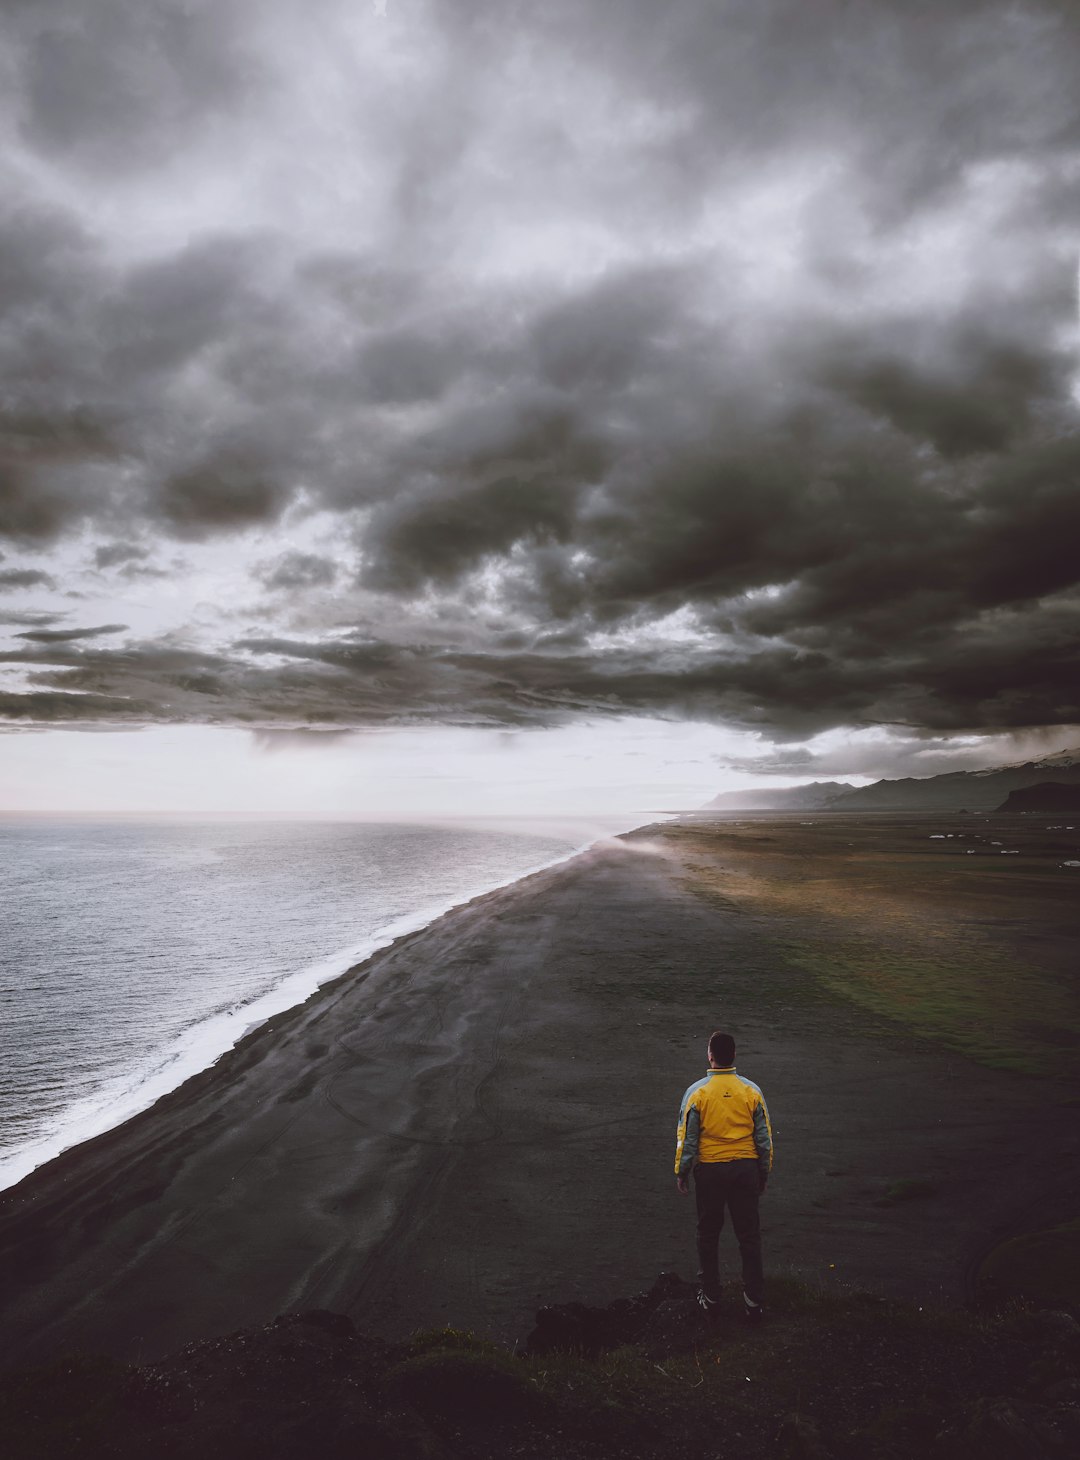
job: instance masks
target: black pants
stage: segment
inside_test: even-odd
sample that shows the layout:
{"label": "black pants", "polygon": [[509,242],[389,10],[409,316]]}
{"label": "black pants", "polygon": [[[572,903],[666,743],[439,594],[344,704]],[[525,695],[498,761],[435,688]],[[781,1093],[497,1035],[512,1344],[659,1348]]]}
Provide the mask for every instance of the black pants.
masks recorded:
{"label": "black pants", "polygon": [[762,1303],[764,1286],[759,1217],[759,1168],[756,1159],[698,1164],[694,1169],[697,1216],[697,1242],[703,1288],[711,1299],[719,1296],[718,1242],[724,1224],[725,1206],[729,1210],[742,1261],[743,1287],[748,1298],[755,1303]]}

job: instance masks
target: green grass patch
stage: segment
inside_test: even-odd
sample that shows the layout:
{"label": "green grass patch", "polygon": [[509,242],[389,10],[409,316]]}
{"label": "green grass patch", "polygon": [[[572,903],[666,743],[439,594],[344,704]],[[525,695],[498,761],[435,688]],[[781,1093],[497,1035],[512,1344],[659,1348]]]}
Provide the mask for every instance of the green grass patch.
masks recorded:
{"label": "green grass patch", "polygon": [[445,1351],[449,1350],[482,1353],[501,1353],[500,1348],[491,1341],[478,1336],[470,1331],[445,1327],[440,1329],[422,1331],[414,1334],[402,1350],[402,1358],[414,1357],[434,1350]]}
{"label": "green grass patch", "polygon": [[736,837],[733,846],[697,830],[675,838],[683,864],[683,885],[727,918],[750,914],[754,941],[776,953],[775,965],[747,971],[760,983],[761,1005],[807,1003],[816,995],[893,1023],[989,1067],[1029,1074],[1075,1076],[1080,1068],[1080,984],[1065,953],[1070,925],[1039,881],[1019,896],[1012,873],[999,885],[1004,872],[995,859],[955,857],[929,877],[925,861],[879,845],[850,829],[861,849],[846,854],[832,842],[815,840],[818,855],[808,857],[797,832],[771,853],[756,857],[757,834]]}
{"label": "green grass patch", "polygon": [[543,1425],[550,1408],[532,1376],[510,1354],[488,1347],[427,1347],[391,1367],[384,1382],[384,1392],[391,1403],[415,1411],[437,1431],[459,1432],[493,1427],[514,1428]]}
{"label": "green grass patch", "polygon": [[[876,944],[837,940],[834,944],[787,942],[784,956],[829,991],[875,1015],[894,1021],[918,1036],[943,1045],[989,1067],[1028,1074],[1076,1074],[1075,1038],[1080,1035],[1080,998],[1037,971],[978,950],[970,963],[953,958],[925,956]],[[1025,1018],[1033,1007],[1043,1016],[1037,1025]]]}

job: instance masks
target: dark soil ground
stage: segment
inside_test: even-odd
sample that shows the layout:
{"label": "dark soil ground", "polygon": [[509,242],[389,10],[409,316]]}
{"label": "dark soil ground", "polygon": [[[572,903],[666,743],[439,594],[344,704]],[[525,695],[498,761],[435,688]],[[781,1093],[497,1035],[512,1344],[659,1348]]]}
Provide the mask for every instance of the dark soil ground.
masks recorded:
{"label": "dark soil ground", "polygon": [[775,1172],[762,1208],[769,1274],[844,1292],[850,1287],[946,1307],[973,1298],[989,1268],[1000,1291],[1022,1291],[1054,1306],[1067,1293],[1080,1201],[1078,922],[1076,829],[1043,817],[805,815],[696,821],[645,829],[465,907],[394,945],[252,1035],[214,1067],[121,1128],[67,1153],[0,1198],[0,1346],[7,1361],[45,1362],[78,1350],[137,1365],[290,1310],[331,1309],[382,1341],[452,1324],[505,1344],[527,1330],[535,1308],[575,1297],[593,1305],[692,1263],[692,1211],[672,1183],[673,1132],[681,1091],[702,1073],[708,1031],[728,1026],[739,1040],[739,1069],[764,1087],[778,1140]]}
{"label": "dark soil ground", "polygon": [[191,1346],[166,1360],[138,1367],[103,1360],[71,1359],[0,1379],[0,1430],[10,1459],[205,1460],[205,1456],[270,1460],[592,1460],[681,1460],[690,1455],[737,1454],[751,1460],[1066,1460],[1080,1448],[1080,1326],[1070,1314],[1012,1308],[1003,1313],[941,1312],[855,1293],[827,1295],[788,1280],[775,1285],[767,1322],[747,1332],[729,1309],[709,1324],[698,1312],[691,1287],[668,1275],[649,1292],[598,1311],[574,1304],[546,1312],[518,1354],[458,1331],[443,1329],[394,1345],[361,1337],[342,1316],[321,1312],[284,1317],[267,1326]]}

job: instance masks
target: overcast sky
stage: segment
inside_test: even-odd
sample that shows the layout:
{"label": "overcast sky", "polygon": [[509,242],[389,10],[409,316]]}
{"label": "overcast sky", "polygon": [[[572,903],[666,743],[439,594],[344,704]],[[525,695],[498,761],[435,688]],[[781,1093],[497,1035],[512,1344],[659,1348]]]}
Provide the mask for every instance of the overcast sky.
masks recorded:
{"label": "overcast sky", "polygon": [[596,809],[708,795],[751,778],[925,774],[1049,751],[1078,742],[1080,13],[1073,4],[913,0],[184,0],[5,0],[0,28],[0,806],[113,805],[173,806],[200,792],[216,806],[271,810],[316,794],[350,812],[594,798]]}

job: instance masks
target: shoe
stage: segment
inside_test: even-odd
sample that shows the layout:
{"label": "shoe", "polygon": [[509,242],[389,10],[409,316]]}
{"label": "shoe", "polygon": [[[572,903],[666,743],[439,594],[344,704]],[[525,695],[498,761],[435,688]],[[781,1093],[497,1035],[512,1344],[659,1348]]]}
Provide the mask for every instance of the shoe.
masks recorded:
{"label": "shoe", "polygon": [[764,1315],[763,1304],[755,1303],[743,1292],[743,1298],[742,1321],[749,1326],[757,1326],[763,1321]]}
{"label": "shoe", "polygon": [[697,1302],[699,1307],[707,1318],[714,1319],[718,1312],[719,1308],[719,1300],[709,1297],[703,1288],[699,1288],[697,1295]]}

